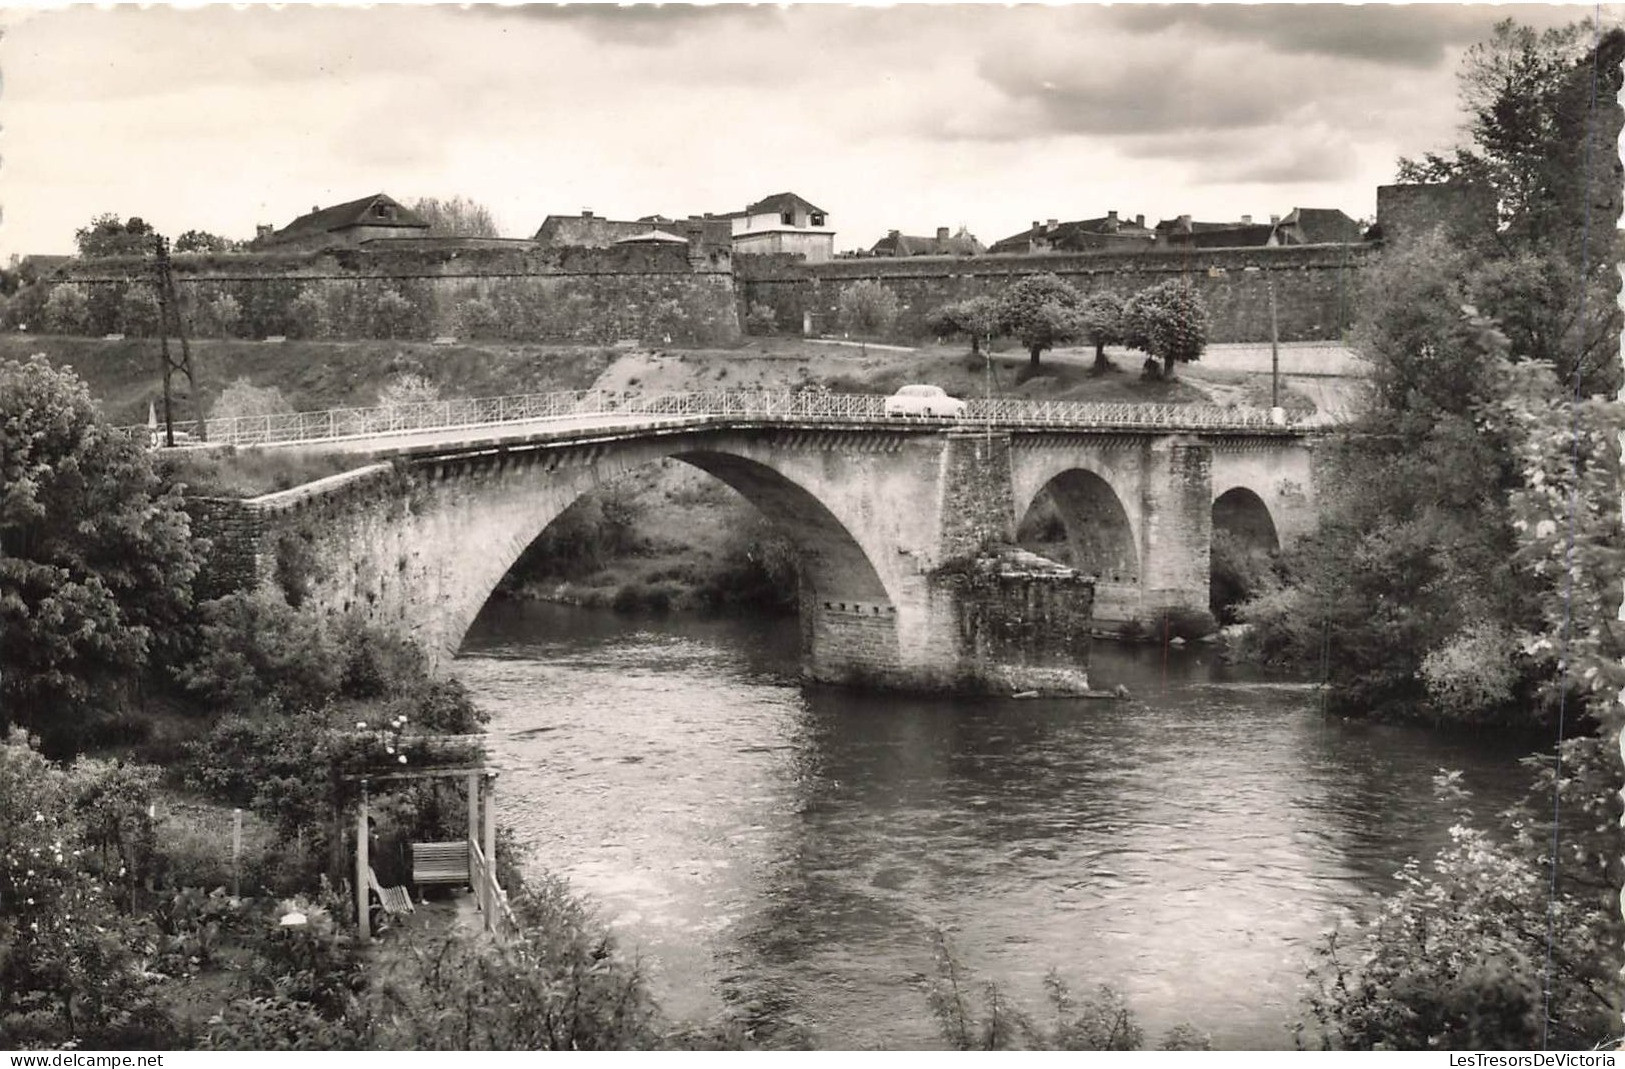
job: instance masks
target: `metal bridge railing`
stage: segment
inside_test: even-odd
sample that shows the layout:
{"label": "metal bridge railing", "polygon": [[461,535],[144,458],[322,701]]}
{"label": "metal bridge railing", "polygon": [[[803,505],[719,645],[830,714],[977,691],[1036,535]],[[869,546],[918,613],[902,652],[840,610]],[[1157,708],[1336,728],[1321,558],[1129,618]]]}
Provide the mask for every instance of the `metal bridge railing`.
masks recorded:
{"label": "metal bridge railing", "polygon": [[[886,416],[884,396],[839,394],[806,389],[793,391],[715,391],[644,393],[593,390],[423,402],[403,405],[208,419],[204,436],[192,421],[176,421],[176,433],[186,439],[242,446],[307,443],[595,417],[655,417],[668,416],[799,421],[925,423],[969,427],[977,426],[1155,430],[1288,430],[1273,423],[1266,410],[1200,405],[1105,403],[1003,399],[970,399],[963,418]],[[127,428],[136,435],[149,433],[150,427]],[[162,429],[153,435],[161,443]]]}

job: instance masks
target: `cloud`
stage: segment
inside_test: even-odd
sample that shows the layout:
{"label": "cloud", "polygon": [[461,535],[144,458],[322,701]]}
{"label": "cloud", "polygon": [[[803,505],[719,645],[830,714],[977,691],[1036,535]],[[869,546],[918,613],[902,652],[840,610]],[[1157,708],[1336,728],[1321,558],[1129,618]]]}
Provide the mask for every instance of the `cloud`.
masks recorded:
{"label": "cloud", "polygon": [[723,24],[770,26],[782,20],[783,11],[772,7],[749,4],[717,4],[704,6],[680,4],[644,4],[630,5],[573,3],[568,4],[476,5],[464,9],[467,13],[487,18],[520,19],[571,26],[580,29],[592,39],[604,43],[649,47],[669,46],[682,37],[711,31]]}
{"label": "cloud", "polygon": [[1543,26],[1586,18],[1591,7],[1544,5],[1496,6],[1445,4],[1266,4],[1176,5],[1119,6],[1108,9],[1107,17],[1118,26],[1138,34],[1155,34],[1175,28],[1191,30],[1205,37],[1261,44],[1281,55],[1310,55],[1354,59],[1381,65],[1426,69],[1445,63],[1453,49],[1481,40],[1488,25],[1503,17]]}

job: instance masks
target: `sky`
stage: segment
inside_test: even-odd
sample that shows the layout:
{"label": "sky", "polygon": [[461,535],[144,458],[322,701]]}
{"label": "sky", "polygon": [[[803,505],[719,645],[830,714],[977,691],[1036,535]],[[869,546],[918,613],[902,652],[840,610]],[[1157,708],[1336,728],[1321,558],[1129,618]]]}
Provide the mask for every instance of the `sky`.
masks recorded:
{"label": "sky", "polygon": [[1376,186],[1392,181],[1397,157],[1448,147],[1462,138],[1455,79],[1462,53],[1507,15],[1544,28],[1586,17],[1592,6],[1088,5],[815,6],[435,6],[0,10],[0,255],[72,252],[74,231],[102,212],[141,216],[172,237],[193,227],[240,239],[323,206],[383,191],[400,200],[463,195],[490,207],[505,237],[531,237],[547,215],[591,211],[614,218],[734,211],[773,193],[792,190],[826,211],[840,250],[867,248],[893,228],[919,235],[964,226],[989,245],[1039,220],[1104,216],[1263,220],[1296,207],[1338,207],[1357,218],[1374,216]]}

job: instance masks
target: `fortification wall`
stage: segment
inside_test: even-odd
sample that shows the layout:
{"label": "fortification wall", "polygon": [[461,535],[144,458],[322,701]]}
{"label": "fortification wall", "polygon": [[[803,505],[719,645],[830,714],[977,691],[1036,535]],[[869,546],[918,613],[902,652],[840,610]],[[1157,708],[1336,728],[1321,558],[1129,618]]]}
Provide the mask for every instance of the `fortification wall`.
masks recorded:
{"label": "fortification wall", "polygon": [[1125,297],[1171,278],[1187,280],[1202,294],[1211,318],[1211,342],[1257,342],[1269,339],[1269,287],[1274,285],[1281,341],[1337,340],[1352,323],[1360,273],[1375,251],[1371,246],[1325,245],[1196,250],[1099,250],[1085,253],[963,257],[857,258],[807,266],[783,257],[736,257],[735,269],[742,306],[760,302],[774,309],[779,324],[801,324],[809,314],[814,330],[835,332],[837,303],[843,287],[864,279],[879,281],[899,297],[898,335],[916,337],[927,333],[923,317],[943,303],[975,296],[992,295],[1017,278],[1052,272],[1085,293],[1107,290]]}
{"label": "fortification wall", "polygon": [[[426,239],[375,242],[362,247],[299,253],[177,255],[173,258],[175,282],[192,334],[213,337],[225,332],[242,337],[429,338],[445,335],[467,338],[608,343],[631,337],[650,343],[709,345],[732,343],[741,335],[730,270],[692,265],[686,247],[541,248],[527,242],[496,244]],[[44,283],[79,287],[88,297],[81,333],[154,334],[159,316],[151,296],[152,264],[138,259],[74,260]],[[237,318],[224,327],[217,312],[222,298],[231,298]]]}

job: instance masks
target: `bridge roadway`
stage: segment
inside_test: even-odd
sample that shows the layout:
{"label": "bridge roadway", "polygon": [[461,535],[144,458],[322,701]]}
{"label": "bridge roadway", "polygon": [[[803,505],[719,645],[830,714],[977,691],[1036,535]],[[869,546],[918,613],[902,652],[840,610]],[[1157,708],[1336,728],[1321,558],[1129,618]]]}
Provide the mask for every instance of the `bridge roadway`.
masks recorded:
{"label": "bridge roadway", "polygon": [[[1200,405],[1112,404],[1001,399],[971,399],[963,418],[886,416],[881,395],[842,395],[819,392],[723,391],[643,394],[600,390],[439,401],[388,407],[342,409],[208,420],[208,444],[378,456],[426,455],[538,444],[629,433],[780,424],[851,430],[910,427],[928,431],[986,429],[995,433],[1030,431],[1192,433],[1288,438],[1317,433],[1317,426],[1273,421],[1266,410]],[[196,425],[177,423],[176,428],[196,440]],[[162,434],[148,426],[156,445]]]}

